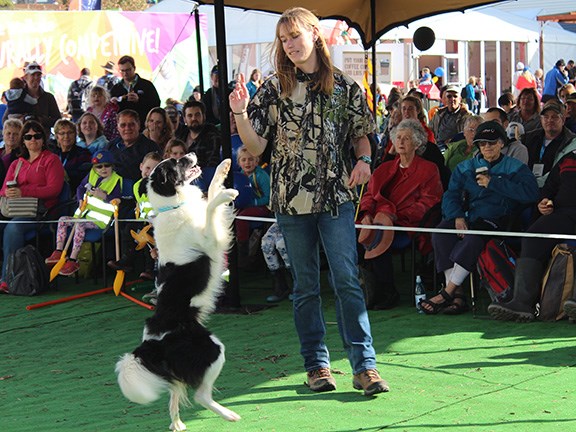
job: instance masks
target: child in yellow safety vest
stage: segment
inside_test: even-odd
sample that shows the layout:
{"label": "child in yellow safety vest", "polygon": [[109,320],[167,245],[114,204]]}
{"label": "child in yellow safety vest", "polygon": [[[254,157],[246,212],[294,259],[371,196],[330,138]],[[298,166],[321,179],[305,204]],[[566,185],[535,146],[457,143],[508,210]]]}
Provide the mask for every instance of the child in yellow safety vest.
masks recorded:
{"label": "child in yellow safety vest", "polygon": [[[73,236],[72,250],[67,260],[58,274],[65,276],[72,276],[80,267],[77,261],[81,246],[84,240],[86,229],[104,229],[114,216],[114,206],[110,201],[121,198],[122,192],[122,178],[114,170],[114,161],[112,153],[105,151],[97,151],[91,159],[92,167],[90,171],[80,184],[76,192],[76,196],[79,202],[79,206],[72,217],[64,216],[59,219],[57,234],[56,249],[46,261],[47,265],[54,265],[60,260],[66,240],[68,228],[74,226]],[[74,222],[74,219],[83,219],[87,222]]]}
{"label": "child in yellow safety vest", "polygon": [[154,259],[151,255],[155,251],[146,247],[136,250],[135,238],[130,234],[139,230],[146,230],[151,237],[153,233],[151,229],[145,227],[145,225],[153,214],[153,210],[148,200],[147,196],[141,189],[141,184],[143,180],[149,176],[152,171],[162,160],[161,156],[156,152],[151,152],[145,155],[140,165],[141,174],[142,178],[134,184],[133,191],[136,202],[135,217],[143,222],[130,222],[124,225],[122,232],[122,257],[119,261],[112,260],[107,263],[109,267],[115,270],[131,271],[134,266],[137,252],[142,251],[145,255],[145,266],[144,271],[140,274],[140,278],[150,280],[154,279],[153,271],[154,263]]}

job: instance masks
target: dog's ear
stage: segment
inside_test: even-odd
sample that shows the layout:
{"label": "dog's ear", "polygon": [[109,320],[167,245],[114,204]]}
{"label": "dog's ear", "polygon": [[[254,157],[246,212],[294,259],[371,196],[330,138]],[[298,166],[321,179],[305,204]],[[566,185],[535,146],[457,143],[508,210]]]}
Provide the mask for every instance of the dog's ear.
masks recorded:
{"label": "dog's ear", "polygon": [[175,186],[178,179],[175,167],[175,160],[170,159],[162,162],[155,168],[150,177],[149,184],[152,189],[157,195],[168,197],[176,194]]}

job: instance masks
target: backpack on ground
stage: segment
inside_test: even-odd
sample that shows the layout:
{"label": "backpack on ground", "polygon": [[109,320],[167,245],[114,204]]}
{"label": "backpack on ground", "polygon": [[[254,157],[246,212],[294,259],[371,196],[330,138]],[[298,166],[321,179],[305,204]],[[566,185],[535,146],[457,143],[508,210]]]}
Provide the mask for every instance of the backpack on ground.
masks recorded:
{"label": "backpack on ground", "polygon": [[480,279],[480,285],[484,287],[488,292],[492,302],[503,303],[512,299],[512,292],[514,284],[514,277],[517,254],[507,246],[504,240],[500,239],[491,239],[487,243],[484,249],[478,259],[477,268]]}
{"label": "backpack on ground", "polygon": [[562,307],[567,300],[574,298],[574,249],[564,244],[558,244],[554,249],[542,282],[542,287],[538,318],[543,321],[552,321],[564,319],[565,314]]}
{"label": "backpack on ground", "polygon": [[49,273],[43,258],[34,246],[27,245],[8,256],[6,271],[6,280],[10,294],[25,296],[31,296],[40,294],[47,290],[49,286]]}

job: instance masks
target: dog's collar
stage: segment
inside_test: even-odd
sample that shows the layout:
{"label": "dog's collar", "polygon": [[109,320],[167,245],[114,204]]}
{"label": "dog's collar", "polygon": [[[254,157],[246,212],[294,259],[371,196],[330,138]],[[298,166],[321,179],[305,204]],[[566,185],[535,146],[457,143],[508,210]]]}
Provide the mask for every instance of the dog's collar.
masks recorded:
{"label": "dog's collar", "polygon": [[177,209],[186,203],[183,202],[179,204],[174,206],[166,206],[160,207],[157,209],[157,213],[161,213]]}

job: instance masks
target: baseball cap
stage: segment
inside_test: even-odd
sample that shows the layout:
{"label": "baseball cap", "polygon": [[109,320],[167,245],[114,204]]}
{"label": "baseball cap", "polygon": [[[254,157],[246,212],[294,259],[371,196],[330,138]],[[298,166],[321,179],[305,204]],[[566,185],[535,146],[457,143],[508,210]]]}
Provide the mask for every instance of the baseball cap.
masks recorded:
{"label": "baseball cap", "polygon": [[558,114],[563,115],[564,113],[564,107],[558,102],[554,100],[548,100],[544,105],[539,115],[543,115],[546,111],[550,111],[551,110],[557,113]]}
{"label": "baseball cap", "polygon": [[454,84],[448,84],[446,87],[445,92],[455,92],[459,94],[460,94],[460,90],[459,86],[458,86]]}
{"label": "baseball cap", "polygon": [[506,132],[502,126],[498,123],[494,121],[488,121],[479,125],[476,131],[473,142],[475,143],[480,142],[494,142],[500,140],[505,143],[507,142],[507,136]]}
{"label": "baseball cap", "polygon": [[38,73],[42,73],[42,68],[37,62],[33,61],[26,65],[24,72],[26,75],[31,74]]}
{"label": "baseball cap", "polygon": [[105,151],[99,151],[95,153],[91,160],[91,163],[95,165],[96,164],[102,164],[106,163],[110,164],[114,164],[114,159],[112,153],[104,150]]}
{"label": "baseball cap", "polygon": [[517,62],[516,66],[516,70],[523,70],[525,67],[524,63],[519,61],[520,62]]}

